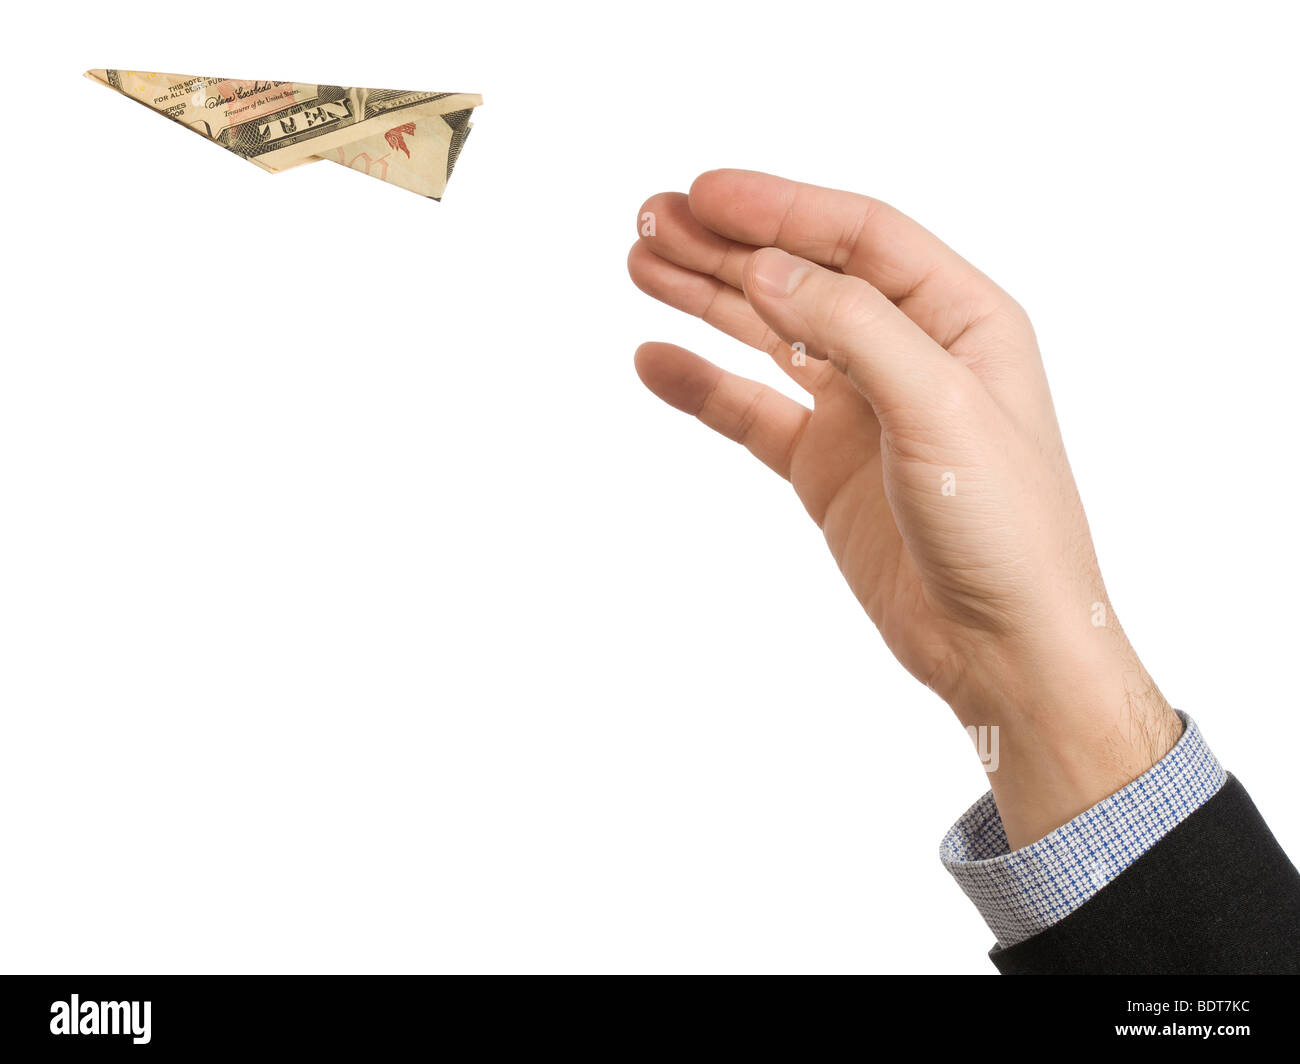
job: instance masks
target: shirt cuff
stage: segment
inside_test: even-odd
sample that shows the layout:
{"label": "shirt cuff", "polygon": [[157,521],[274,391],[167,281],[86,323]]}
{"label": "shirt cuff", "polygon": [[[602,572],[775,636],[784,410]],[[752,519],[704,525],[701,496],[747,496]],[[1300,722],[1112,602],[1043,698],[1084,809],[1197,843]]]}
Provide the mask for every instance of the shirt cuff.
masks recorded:
{"label": "shirt cuff", "polygon": [[940,848],[941,861],[981,914],[1003,949],[1048,928],[1081,906],[1217,792],[1227,776],[1190,717],[1180,712],[1185,732],[1167,755],[1142,776],[1037,842],[1011,852],[991,790],[978,800],[945,835]]}

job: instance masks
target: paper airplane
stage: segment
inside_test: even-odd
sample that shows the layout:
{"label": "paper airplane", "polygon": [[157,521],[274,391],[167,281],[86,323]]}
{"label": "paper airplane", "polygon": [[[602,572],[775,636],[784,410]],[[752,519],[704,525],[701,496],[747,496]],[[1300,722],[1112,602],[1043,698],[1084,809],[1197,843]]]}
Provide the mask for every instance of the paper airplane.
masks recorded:
{"label": "paper airplane", "polygon": [[322,158],[439,200],[471,126],[471,110],[483,103],[480,95],[358,88],[275,81],[243,80],[138,71],[88,70],[86,76],[120,92],[272,173]]}

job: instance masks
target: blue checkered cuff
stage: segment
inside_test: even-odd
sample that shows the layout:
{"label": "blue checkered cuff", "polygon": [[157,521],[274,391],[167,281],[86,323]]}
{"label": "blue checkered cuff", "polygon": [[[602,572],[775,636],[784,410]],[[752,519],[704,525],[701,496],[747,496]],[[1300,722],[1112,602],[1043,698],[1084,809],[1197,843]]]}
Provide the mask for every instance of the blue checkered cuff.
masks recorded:
{"label": "blue checkered cuff", "polygon": [[980,912],[1002,948],[1007,948],[1051,926],[1085,903],[1219,790],[1227,776],[1190,717],[1179,714],[1185,725],[1182,737],[1162,760],[1130,784],[1040,840],[1011,852],[991,790],[975,803],[946,834],[940,848],[941,861]]}

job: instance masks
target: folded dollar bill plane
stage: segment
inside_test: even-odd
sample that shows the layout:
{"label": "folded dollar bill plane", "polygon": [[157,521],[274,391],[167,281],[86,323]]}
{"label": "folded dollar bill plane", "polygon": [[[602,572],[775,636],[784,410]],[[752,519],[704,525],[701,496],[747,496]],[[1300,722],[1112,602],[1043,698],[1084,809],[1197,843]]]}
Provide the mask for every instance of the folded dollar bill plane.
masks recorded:
{"label": "folded dollar bill plane", "polygon": [[362,88],[277,81],[243,80],[138,71],[101,69],[86,71],[86,76],[189,128],[272,173],[323,158],[439,201],[471,127],[470,114],[483,103],[480,95]]}

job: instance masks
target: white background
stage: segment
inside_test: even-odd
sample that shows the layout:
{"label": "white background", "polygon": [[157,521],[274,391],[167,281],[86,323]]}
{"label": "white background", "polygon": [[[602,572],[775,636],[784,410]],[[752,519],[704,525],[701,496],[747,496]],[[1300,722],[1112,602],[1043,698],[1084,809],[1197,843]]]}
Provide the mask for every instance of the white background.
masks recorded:
{"label": "white background", "polygon": [[[760,169],[884,197],[923,221],[1014,293],[1034,317],[1112,597],[1145,662],[1172,702],[1192,713],[1292,855],[1298,855],[1296,640],[1297,205],[1295,31],[1286,5],[1006,5],[319,3],[26,5],[6,12],[4,347],[0,391],[0,967],[36,971],[989,971],[990,933],[936,860],[939,837],[986,785],[962,728],[888,656],[789,488],[746,454],[645,393],[630,364],[641,339],[677,340],[736,370],[790,388],[765,358],[637,293],[622,265],[642,199],[720,165]],[[441,206],[325,163],[270,176],[80,76],[88,66],[483,93],[484,106]]]}

